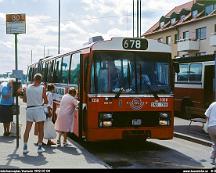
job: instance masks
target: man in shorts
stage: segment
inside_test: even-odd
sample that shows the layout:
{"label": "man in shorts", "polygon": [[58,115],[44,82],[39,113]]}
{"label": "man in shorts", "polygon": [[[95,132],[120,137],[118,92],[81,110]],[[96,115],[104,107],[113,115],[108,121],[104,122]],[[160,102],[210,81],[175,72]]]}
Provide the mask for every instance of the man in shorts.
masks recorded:
{"label": "man in shorts", "polygon": [[38,73],[39,74],[35,74],[33,84],[29,85],[25,91],[24,89],[24,101],[28,102],[27,103],[26,118],[26,128],[24,134],[24,141],[23,154],[27,154],[29,152],[28,149],[27,144],[29,136],[33,122],[37,123],[38,127],[38,153],[41,153],[45,151],[43,147],[42,148],[42,143],[44,135],[44,123],[46,120],[46,114],[45,114],[43,105],[48,103],[47,97],[46,94],[46,90],[42,84],[41,86],[42,76],[42,75]]}

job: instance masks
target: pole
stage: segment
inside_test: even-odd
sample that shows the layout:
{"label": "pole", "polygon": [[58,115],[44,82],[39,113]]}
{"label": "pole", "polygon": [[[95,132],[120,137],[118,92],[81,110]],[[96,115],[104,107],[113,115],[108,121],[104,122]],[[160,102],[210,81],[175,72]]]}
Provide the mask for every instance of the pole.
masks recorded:
{"label": "pole", "polygon": [[133,38],[135,35],[135,29],[134,31],[135,27],[134,29],[135,25],[135,11],[134,7],[135,9],[134,2],[135,4],[134,0],[133,1]]}
{"label": "pole", "polygon": [[45,53],[46,49],[46,46],[44,44],[44,59],[46,56],[46,51]]}
{"label": "pole", "polygon": [[215,62],[214,69],[215,73],[214,71],[214,77],[213,81],[214,85],[213,83],[214,91],[214,99],[216,102],[216,54],[214,54]]}
{"label": "pole", "polygon": [[60,42],[60,38],[61,34],[60,36],[61,29],[60,31],[61,17],[61,7],[60,0],[59,1],[59,10],[58,11],[59,15],[58,18],[59,16],[58,25],[58,54],[60,54],[60,45],[61,47]]}
{"label": "pole", "polygon": [[141,38],[141,34],[142,24],[141,26],[142,18],[142,8],[141,4],[142,6],[141,0],[140,1],[140,36]]}
{"label": "pole", "polygon": [[[16,120],[16,138],[17,148],[19,148],[19,114],[17,110],[16,113],[17,111]],[[19,34],[15,34],[15,70],[18,70],[18,64],[17,49],[17,35]],[[18,99],[18,95],[16,95],[16,108],[18,111],[18,104],[19,106]],[[18,84],[18,78],[16,78],[16,84]]]}
{"label": "pole", "polygon": [[32,49],[31,51],[31,63],[32,65],[32,60],[33,56]]}
{"label": "pole", "polygon": [[137,37],[139,37],[139,0],[137,0]]}

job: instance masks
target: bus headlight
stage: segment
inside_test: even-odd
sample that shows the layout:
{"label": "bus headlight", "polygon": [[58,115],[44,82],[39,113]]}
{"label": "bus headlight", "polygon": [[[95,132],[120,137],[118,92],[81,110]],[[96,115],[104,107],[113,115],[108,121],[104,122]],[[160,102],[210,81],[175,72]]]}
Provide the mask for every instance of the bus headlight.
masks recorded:
{"label": "bus headlight", "polygon": [[112,123],[113,119],[112,118],[112,114],[110,113],[101,113],[99,116],[99,127],[103,128],[104,127],[112,127]]}
{"label": "bus headlight", "polygon": [[159,125],[164,126],[169,126],[170,124],[170,117],[168,113],[160,113],[159,120]]}

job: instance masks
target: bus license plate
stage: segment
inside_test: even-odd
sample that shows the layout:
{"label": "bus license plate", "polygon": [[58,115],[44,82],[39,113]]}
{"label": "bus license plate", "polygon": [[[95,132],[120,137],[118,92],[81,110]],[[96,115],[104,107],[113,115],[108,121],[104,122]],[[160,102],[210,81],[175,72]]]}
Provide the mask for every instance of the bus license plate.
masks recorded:
{"label": "bus license plate", "polygon": [[151,107],[168,107],[168,103],[166,102],[152,102],[151,105]]}
{"label": "bus license plate", "polygon": [[141,126],[142,124],[142,120],[140,119],[133,119],[132,121],[132,125],[135,126]]}

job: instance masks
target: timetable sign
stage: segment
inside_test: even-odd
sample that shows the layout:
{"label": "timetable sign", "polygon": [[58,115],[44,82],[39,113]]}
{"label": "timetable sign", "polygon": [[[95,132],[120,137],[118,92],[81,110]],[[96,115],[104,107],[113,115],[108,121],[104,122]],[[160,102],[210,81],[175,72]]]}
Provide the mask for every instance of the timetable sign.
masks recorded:
{"label": "timetable sign", "polygon": [[26,32],[26,15],[24,14],[6,14],[6,34],[25,34]]}

